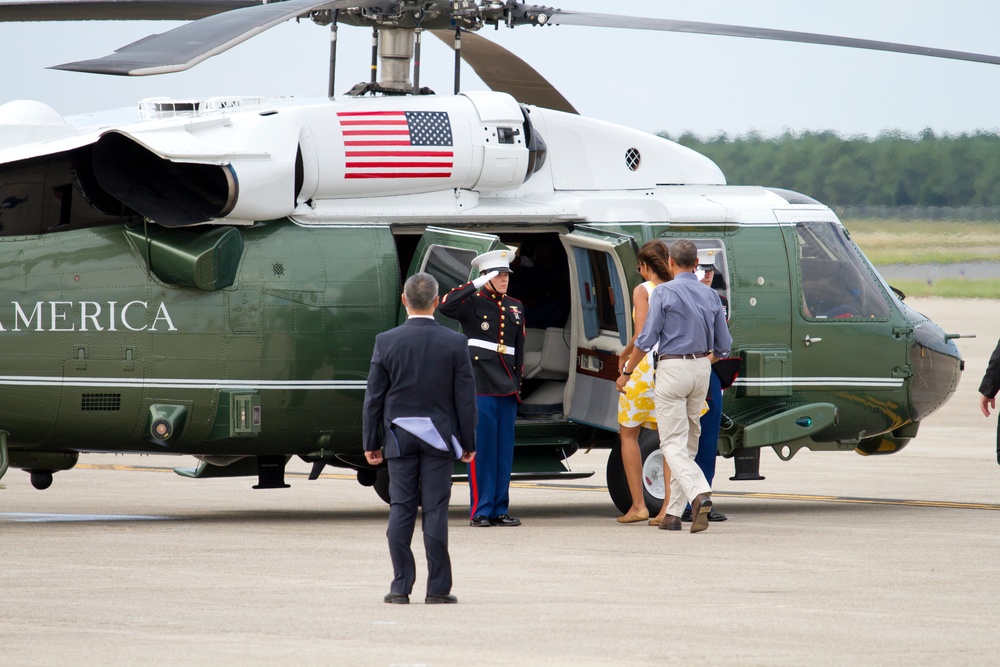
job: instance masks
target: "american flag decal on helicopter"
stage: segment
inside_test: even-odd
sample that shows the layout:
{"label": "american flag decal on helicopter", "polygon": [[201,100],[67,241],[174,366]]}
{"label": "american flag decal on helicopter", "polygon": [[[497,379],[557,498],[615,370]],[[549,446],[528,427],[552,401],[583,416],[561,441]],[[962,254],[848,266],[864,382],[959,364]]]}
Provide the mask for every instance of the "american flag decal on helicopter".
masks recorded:
{"label": "american flag decal on helicopter", "polygon": [[453,139],[448,112],[412,111],[357,111],[337,113],[344,137],[345,153],[345,179],[358,179],[450,178],[452,171],[454,154],[452,149]]}

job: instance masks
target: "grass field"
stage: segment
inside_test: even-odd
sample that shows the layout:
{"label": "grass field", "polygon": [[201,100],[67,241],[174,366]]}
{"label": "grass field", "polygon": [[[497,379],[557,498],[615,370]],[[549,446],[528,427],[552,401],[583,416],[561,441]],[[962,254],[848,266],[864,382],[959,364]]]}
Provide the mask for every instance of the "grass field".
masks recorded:
{"label": "grass field", "polygon": [[942,279],[936,280],[932,283],[916,280],[892,280],[891,284],[908,296],[922,297],[931,296],[954,298],[987,299],[1000,299],[1000,278],[970,280],[956,279]]}
{"label": "grass field", "polygon": [[845,224],[853,239],[873,264],[946,264],[975,261],[1000,261],[1000,224],[940,221],[848,220]]}
{"label": "grass field", "polygon": [[[907,264],[937,264],[942,265],[982,261],[1000,262],[1000,224],[987,222],[880,220],[855,219],[844,222],[852,238],[874,265]],[[906,294],[913,296],[934,296],[954,298],[977,298],[1000,299],[1000,277],[980,279],[943,278],[930,282],[917,280],[893,280],[892,284]]]}

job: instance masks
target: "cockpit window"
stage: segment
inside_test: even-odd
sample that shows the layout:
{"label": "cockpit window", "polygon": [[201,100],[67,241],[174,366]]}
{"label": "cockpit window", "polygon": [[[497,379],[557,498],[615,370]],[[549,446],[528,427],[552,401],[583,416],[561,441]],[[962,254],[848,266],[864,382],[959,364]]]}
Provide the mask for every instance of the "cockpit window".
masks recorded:
{"label": "cockpit window", "polygon": [[884,319],[890,316],[889,306],[884,292],[871,271],[847,237],[842,227],[830,222],[806,222],[796,224],[802,295],[801,304],[803,315],[810,319]]}

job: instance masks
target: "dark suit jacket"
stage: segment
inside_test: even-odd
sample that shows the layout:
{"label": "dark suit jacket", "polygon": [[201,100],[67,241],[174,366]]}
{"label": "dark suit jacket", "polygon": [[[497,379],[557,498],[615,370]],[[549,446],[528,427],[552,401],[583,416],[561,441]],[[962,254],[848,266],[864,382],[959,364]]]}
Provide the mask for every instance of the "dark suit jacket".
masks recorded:
{"label": "dark suit jacket", "polygon": [[989,398],[995,398],[1000,388],[1000,341],[990,358],[979,392]]}
{"label": "dark suit jacket", "polygon": [[365,397],[363,415],[363,435],[364,451],[376,451],[386,444],[384,455],[388,458],[400,456],[395,440],[390,434],[393,420],[403,417],[424,417],[430,419],[443,440],[450,445],[454,434],[464,451],[475,451],[475,434],[477,419],[476,390],[466,337],[427,318],[410,318],[405,324],[376,336]]}

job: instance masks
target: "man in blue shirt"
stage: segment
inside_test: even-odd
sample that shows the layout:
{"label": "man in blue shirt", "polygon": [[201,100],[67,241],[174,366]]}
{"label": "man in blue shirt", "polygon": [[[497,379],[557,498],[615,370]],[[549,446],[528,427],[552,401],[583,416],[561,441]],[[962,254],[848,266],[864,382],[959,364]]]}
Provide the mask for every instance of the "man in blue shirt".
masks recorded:
{"label": "man in blue shirt", "polygon": [[658,527],[667,530],[681,530],[681,514],[689,501],[692,507],[692,532],[700,532],[708,528],[708,517],[712,508],[711,487],[695,461],[698,448],[701,409],[709,389],[712,357],[727,357],[732,343],[722,303],[717,292],[701,283],[695,274],[698,259],[696,246],[688,240],[677,240],[670,246],[668,263],[673,279],[656,287],[650,298],[649,310],[643,330],[636,340],[635,347],[617,382],[619,391],[623,390],[631,372],[651,348],[658,342],[658,360],[655,378],[655,397],[657,422],[662,452],[671,472],[669,500],[666,519]]}

